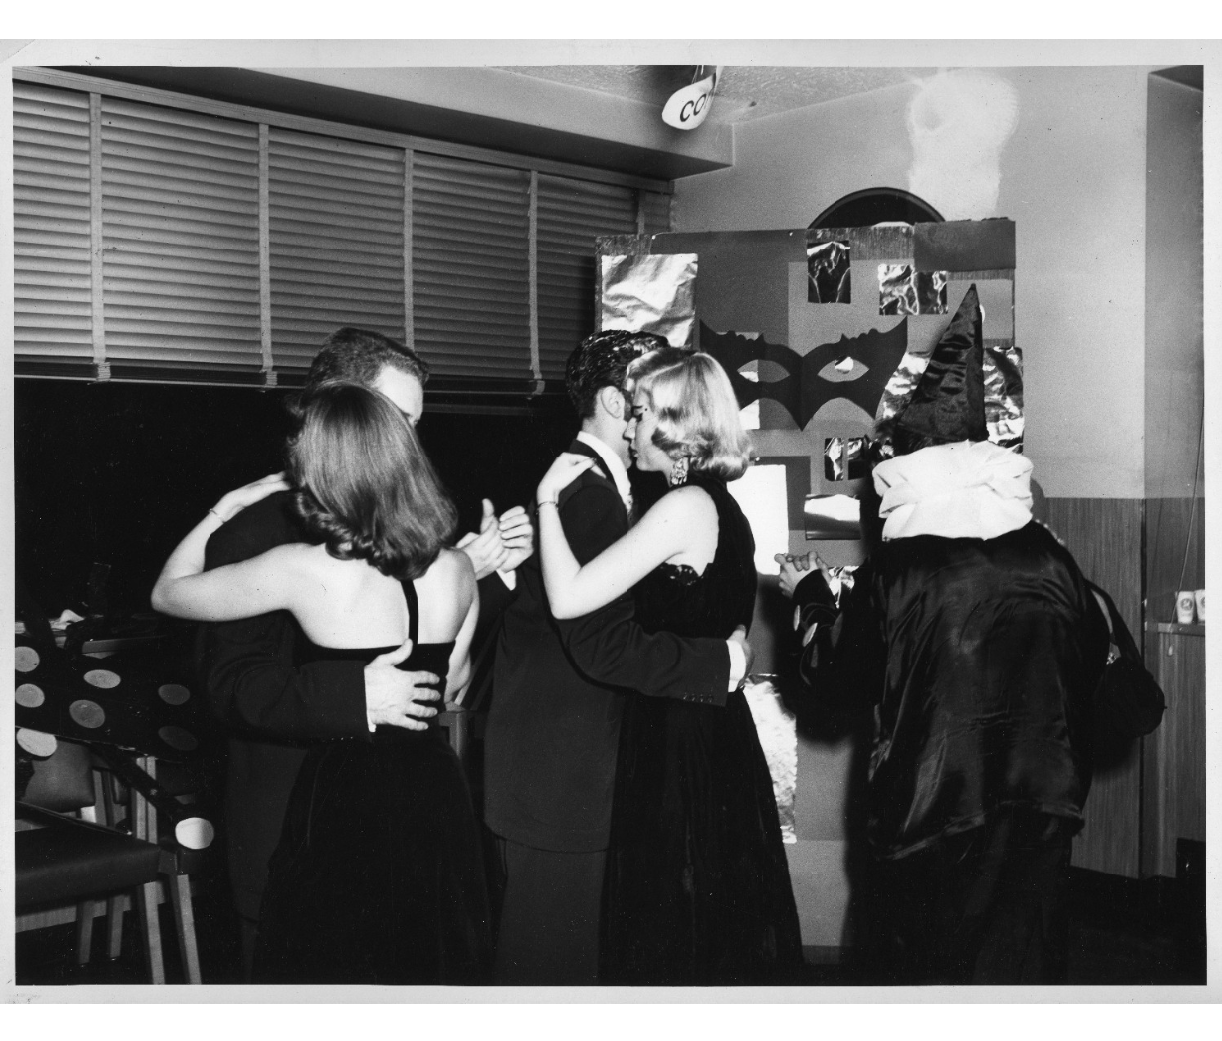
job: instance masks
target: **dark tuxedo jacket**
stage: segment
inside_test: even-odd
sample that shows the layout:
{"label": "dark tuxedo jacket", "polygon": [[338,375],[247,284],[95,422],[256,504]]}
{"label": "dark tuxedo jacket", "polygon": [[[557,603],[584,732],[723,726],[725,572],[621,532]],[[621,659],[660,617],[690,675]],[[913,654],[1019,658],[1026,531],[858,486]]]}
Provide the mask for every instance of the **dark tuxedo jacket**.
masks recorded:
{"label": "dark tuxedo jacket", "polygon": [[[494,673],[493,693],[485,736],[485,819],[492,831],[505,838],[540,849],[567,852],[593,852],[607,848],[620,724],[625,698],[632,692],[724,705],[728,695],[729,653],[724,639],[682,639],[670,633],[647,634],[634,622],[631,592],[583,618],[558,623],[549,611],[537,552],[518,569],[518,595],[503,615]],[[628,531],[627,511],[612,480],[596,468],[583,472],[559,497],[559,513],[569,543],[581,564],[594,558]],[[575,440],[568,451],[596,456],[589,446]]]}
{"label": "dark tuxedo jacket", "polygon": [[[320,661],[297,668],[297,652],[304,635],[290,612],[280,611],[243,620],[201,626],[196,648],[197,673],[214,714],[230,733],[226,779],[225,820],[230,874],[239,913],[256,920],[269,858],[279,839],[289,795],[309,743],[346,736],[368,739],[362,664],[354,661]],[[243,510],[212,535],[206,549],[206,569],[242,561],[282,544],[309,541],[291,510],[291,493],[280,491]]]}

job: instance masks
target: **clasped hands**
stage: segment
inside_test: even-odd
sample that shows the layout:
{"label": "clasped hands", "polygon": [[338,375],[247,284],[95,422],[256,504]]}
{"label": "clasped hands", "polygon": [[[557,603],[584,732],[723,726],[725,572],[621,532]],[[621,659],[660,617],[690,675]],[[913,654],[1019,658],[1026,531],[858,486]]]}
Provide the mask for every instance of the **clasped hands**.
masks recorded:
{"label": "clasped hands", "polygon": [[510,571],[515,569],[533,553],[533,526],[525,507],[514,506],[497,517],[492,502],[484,498],[479,532],[467,534],[455,544],[457,548],[465,552],[472,562],[477,580],[498,571]]}
{"label": "clasped hands", "polygon": [[[805,578],[812,564],[812,553],[800,554],[786,554],[776,553],[773,558],[780,566],[780,589],[787,598],[792,599],[797,585]],[[822,575],[829,588],[832,589],[832,575],[826,563],[815,552],[813,562]]]}

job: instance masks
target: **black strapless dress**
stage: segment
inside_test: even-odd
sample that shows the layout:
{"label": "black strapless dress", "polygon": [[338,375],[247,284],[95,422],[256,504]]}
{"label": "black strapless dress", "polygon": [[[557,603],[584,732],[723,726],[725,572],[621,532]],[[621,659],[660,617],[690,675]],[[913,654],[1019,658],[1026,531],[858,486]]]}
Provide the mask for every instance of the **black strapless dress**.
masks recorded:
{"label": "black strapless dress", "polygon": [[[769,770],[745,696],[735,691],[724,709],[638,695],[629,699],[622,725],[605,888],[600,983],[645,985],[740,985],[801,983],[803,962],[799,925]],[[636,619],[649,631],[667,630],[684,636],[729,637],[736,626],[751,623],[757,582],[750,526],[723,482],[694,474],[690,480],[711,494],[719,515],[719,539],[714,559],[700,576],[690,567],[660,566],[636,588]]]}
{"label": "black strapless dress", "polygon": [[[380,725],[369,741],[349,737],[313,747],[304,762],[290,798],[280,842],[270,861],[255,953],[254,980],[263,983],[401,984],[462,984],[487,982],[491,963],[491,923],[479,833],[462,767],[434,718],[425,732]],[[400,669],[429,671],[445,677],[453,644],[417,644]],[[353,658],[367,662],[393,648],[342,650],[313,646],[316,659]],[[403,583],[411,614],[410,635],[416,641],[418,604],[413,584]]]}

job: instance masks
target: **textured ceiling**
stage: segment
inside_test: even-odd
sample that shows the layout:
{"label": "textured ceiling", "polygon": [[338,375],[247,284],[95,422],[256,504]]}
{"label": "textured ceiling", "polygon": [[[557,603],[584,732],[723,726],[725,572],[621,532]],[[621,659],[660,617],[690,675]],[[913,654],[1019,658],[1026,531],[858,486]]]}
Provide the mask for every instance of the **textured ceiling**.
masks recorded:
{"label": "textured ceiling", "polygon": [[[934,70],[917,68],[750,66],[725,66],[716,91],[717,104],[709,118],[719,122],[741,122],[899,84],[930,73]],[[671,92],[693,81],[695,66],[597,65],[561,65],[553,66],[502,66],[505,71],[662,106]]]}

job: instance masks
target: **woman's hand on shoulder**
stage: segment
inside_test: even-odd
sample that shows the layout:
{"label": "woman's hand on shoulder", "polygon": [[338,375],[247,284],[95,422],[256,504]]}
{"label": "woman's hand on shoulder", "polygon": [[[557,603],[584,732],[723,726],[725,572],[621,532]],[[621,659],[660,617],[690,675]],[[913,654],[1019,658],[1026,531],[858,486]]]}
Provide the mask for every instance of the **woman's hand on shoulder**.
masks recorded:
{"label": "woman's hand on shoulder", "polygon": [[596,460],[590,456],[567,452],[559,455],[539,483],[536,492],[536,502],[541,504],[548,501],[556,502],[560,492],[575,480],[578,475],[593,466]]}
{"label": "woman's hand on shoulder", "polygon": [[226,493],[210,511],[224,523],[249,506],[276,492],[288,490],[289,486],[283,471],[262,478]]}

